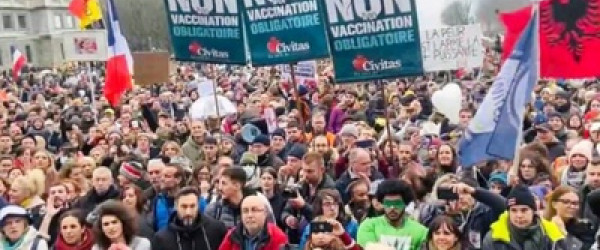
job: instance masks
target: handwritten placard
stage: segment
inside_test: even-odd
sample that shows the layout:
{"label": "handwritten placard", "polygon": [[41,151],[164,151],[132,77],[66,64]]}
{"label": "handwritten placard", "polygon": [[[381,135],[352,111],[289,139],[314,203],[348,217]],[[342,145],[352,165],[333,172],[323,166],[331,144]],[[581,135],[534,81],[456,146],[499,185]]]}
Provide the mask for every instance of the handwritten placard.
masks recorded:
{"label": "handwritten placard", "polygon": [[482,36],[481,27],[477,24],[471,25],[463,25],[421,30],[421,42],[423,57],[424,68],[426,72],[449,70],[453,70],[463,68],[472,68],[481,67],[485,55],[482,43]]}

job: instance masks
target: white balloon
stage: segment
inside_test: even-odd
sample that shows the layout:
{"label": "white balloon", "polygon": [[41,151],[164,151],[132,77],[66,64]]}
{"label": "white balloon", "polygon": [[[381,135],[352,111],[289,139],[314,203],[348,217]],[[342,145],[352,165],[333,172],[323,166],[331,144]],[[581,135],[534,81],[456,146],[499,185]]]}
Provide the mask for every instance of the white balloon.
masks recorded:
{"label": "white balloon", "polygon": [[433,105],[438,112],[442,114],[449,119],[450,123],[454,124],[458,124],[459,120],[459,112],[461,108],[462,104],[462,91],[458,84],[454,83],[450,83],[446,85],[441,89],[433,93],[432,97],[432,101]]}

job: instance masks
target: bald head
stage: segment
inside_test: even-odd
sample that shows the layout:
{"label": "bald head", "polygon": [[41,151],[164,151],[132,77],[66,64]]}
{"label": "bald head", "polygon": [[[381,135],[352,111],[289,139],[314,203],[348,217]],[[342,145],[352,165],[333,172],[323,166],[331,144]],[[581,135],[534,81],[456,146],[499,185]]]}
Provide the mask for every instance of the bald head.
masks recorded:
{"label": "bald head", "polygon": [[111,170],[106,167],[98,167],[93,171],[92,178],[92,185],[97,194],[103,194],[107,192],[114,181]]}

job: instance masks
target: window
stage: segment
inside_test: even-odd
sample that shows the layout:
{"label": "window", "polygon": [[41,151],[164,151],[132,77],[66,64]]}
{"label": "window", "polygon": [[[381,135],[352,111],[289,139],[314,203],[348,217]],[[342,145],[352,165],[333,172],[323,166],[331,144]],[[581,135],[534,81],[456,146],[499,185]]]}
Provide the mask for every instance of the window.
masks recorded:
{"label": "window", "polygon": [[54,16],[54,20],[55,28],[57,29],[61,29],[63,27],[62,20],[62,16],[60,15],[56,15]]}
{"label": "window", "polygon": [[11,15],[3,15],[2,18],[3,24],[3,28],[6,29],[12,29],[16,28],[14,26],[13,16]]}
{"label": "window", "polygon": [[33,60],[32,54],[31,47],[30,45],[26,45],[25,47],[26,57],[27,55],[27,60],[28,62],[32,62]]}
{"label": "window", "polygon": [[65,28],[74,28],[74,19],[70,16],[66,15],[68,16],[65,16]]}
{"label": "window", "polygon": [[28,27],[27,16],[25,15],[18,15],[17,17],[17,21],[19,29],[27,29]]}

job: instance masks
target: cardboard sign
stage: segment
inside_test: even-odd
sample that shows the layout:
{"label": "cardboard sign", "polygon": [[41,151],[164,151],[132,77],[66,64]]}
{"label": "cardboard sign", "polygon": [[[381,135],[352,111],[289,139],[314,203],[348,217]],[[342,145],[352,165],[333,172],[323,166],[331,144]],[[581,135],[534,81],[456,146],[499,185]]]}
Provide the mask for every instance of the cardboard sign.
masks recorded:
{"label": "cardboard sign", "polygon": [[80,31],[68,32],[63,34],[63,50],[66,61],[106,61],[108,56],[107,34],[105,30],[89,30],[87,31]]}
{"label": "cardboard sign", "polygon": [[169,53],[165,52],[138,52],[132,54],[135,62],[134,67],[134,75],[135,83],[141,86],[167,82],[169,81],[170,62],[170,58]]}
{"label": "cardboard sign", "polygon": [[482,31],[477,23],[472,25],[462,25],[421,30],[421,36],[424,68],[426,72],[449,70],[453,70],[463,68],[472,68],[481,67],[483,63],[485,53],[482,42]]}

